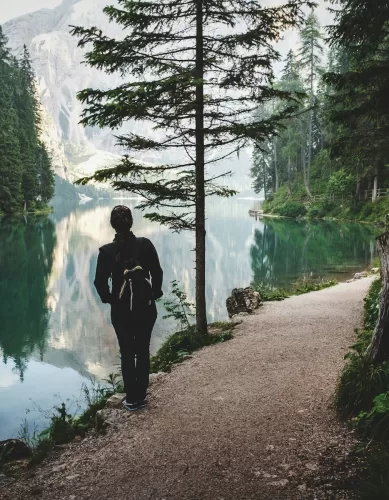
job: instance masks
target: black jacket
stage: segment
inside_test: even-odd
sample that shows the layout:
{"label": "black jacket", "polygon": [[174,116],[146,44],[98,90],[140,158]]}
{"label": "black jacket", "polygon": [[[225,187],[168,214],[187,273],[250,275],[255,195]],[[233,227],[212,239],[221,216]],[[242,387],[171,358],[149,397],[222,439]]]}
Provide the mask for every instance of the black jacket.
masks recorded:
{"label": "black jacket", "polygon": [[[116,257],[120,251],[119,244],[115,241],[101,247],[98,259],[94,284],[99,295],[103,303],[113,303],[118,300],[121,287],[123,283],[123,267],[120,261],[118,263]],[[137,238],[131,233],[130,246],[131,250],[131,243],[138,245],[137,254],[137,260],[143,269],[150,273],[152,281],[152,286],[154,299],[160,298],[163,294],[162,290],[163,272],[161,268],[157,252],[151,241],[145,238]],[[109,279],[112,279],[112,286],[110,291],[109,283]]]}

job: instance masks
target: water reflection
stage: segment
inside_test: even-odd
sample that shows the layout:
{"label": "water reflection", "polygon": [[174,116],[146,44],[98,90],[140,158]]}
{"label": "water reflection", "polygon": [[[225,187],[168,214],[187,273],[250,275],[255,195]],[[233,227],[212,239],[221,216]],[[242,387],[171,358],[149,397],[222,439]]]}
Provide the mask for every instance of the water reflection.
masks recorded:
{"label": "water reflection", "polygon": [[38,353],[39,357],[43,357],[46,347],[48,325],[47,286],[53,262],[53,253],[55,245],[55,227],[52,221],[46,218],[34,218],[27,221],[21,221],[13,219],[3,219],[0,224],[0,331],[0,344],[4,365],[11,359],[14,364],[14,370],[23,382],[28,360],[34,352]]}
{"label": "water reflection", "polygon": [[[92,375],[102,380],[119,362],[117,343],[111,324],[109,306],[101,304],[93,286],[98,247],[113,240],[113,232],[109,222],[110,211],[117,200],[109,203],[100,202],[74,208],[58,207],[50,218],[34,218],[0,221],[0,347],[3,359],[0,363],[0,439],[16,434],[26,408],[31,408],[31,399],[45,409],[54,403],[53,394],[60,394],[63,399],[79,394],[81,383]],[[249,285],[253,281],[263,281],[274,286],[284,286],[305,272],[323,276],[354,272],[368,266],[374,253],[374,230],[367,226],[331,223],[299,223],[292,221],[266,219],[258,222],[247,215],[252,202],[235,200],[210,200],[207,209],[207,280],[206,289],[209,321],[226,318],[225,300],[233,287]],[[165,274],[164,292],[168,293],[170,280],[179,280],[190,301],[194,302],[194,239],[192,233],[173,234],[165,228],[144,219],[139,211],[134,211],[134,229],[136,234],[150,238],[158,249]],[[173,326],[160,318],[164,315],[159,304],[160,314],[152,339],[152,351],[156,350]],[[126,204],[134,208],[137,200],[126,200]],[[39,421],[40,415],[28,414],[28,418]]]}
{"label": "water reflection", "polygon": [[341,281],[346,279],[365,266],[370,264],[375,254],[374,238],[377,234],[377,229],[373,227],[359,224],[345,224],[329,222],[300,222],[277,219],[266,219],[265,224],[260,229],[256,229],[254,235],[254,243],[251,249],[252,268],[254,281],[265,283],[274,287],[287,287],[299,277],[304,276],[324,277],[329,276],[334,277]]}

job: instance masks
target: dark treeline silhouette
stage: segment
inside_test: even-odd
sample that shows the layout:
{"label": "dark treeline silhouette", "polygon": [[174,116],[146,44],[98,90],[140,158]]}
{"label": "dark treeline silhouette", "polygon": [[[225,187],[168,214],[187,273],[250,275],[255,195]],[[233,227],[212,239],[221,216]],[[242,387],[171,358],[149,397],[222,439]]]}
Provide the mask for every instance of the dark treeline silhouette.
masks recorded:
{"label": "dark treeline silhouette", "polygon": [[4,35],[0,25],[0,175],[0,212],[8,213],[19,212],[24,209],[31,210],[43,208],[54,195],[54,178],[50,157],[46,148],[40,139],[40,122],[39,101],[29,54],[25,46],[20,59],[15,58],[11,53],[7,45],[8,41]]}

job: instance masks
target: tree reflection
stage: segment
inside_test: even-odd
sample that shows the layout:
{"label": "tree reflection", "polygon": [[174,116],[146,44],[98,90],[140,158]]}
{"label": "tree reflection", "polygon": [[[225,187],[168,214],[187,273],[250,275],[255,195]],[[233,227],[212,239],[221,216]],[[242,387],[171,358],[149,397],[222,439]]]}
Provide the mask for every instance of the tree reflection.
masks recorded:
{"label": "tree reflection", "polygon": [[266,219],[263,230],[256,229],[254,236],[254,242],[250,251],[254,282],[262,282],[273,287],[287,287],[300,276],[310,276],[319,277],[334,276],[339,278],[341,274],[350,274],[360,269],[364,262],[366,266],[370,264],[375,252],[373,242],[377,232],[376,228],[359,224],[347,224],[331,222],[301,222],[286,220]]}
{"label": "tree reflection", "polygon": [[0,224],[0,344],[4,362],[11,358],[15,364],[15,369],[23,380],[28,360],[33,352],[38,352],[42,358],[45,348],[48,324],[47,293],[47,282],[52,267],[55,242],[55,227],[51,220],[45,217],[21,219],[1,219]]}

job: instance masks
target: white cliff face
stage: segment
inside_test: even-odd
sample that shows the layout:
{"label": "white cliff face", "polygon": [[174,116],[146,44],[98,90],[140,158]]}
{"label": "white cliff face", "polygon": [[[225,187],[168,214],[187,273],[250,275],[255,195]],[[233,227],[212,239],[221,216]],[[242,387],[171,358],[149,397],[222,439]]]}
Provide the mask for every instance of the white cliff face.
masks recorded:
{"label": "white cliff face", "polygon": [[[77,47],[77,39],[69,34],[70,26],[96,26],[109,36],[122,37],[124,32],[114,23],[109,23],[108,17],[101,11],[109,3],[115,3],[115,0],[64,0],[62,4],[53,9],[45,9],[12,20],[4,25],[4,30],[9,39],[10,46],[17,55],[25,43],[29,49],[37,77],[40,96],[45,112],[44,138],[48,142],[57,174],[66,179],[70,180],[93,172],[98,168],[111,165],[118,160],[121,151],[115,148],[115,137],[110,129],[84,128],[79,124],[82,106],[77,99],[77,93],[84,88],[111,88],[121,83],[120,75],[109,75],[83,64],[84,52]],[[212,167],[212,175],[218,175],[223,172],[231,170],[235,175],[226,181],[232,187],[241,191],[250,191],[251,180],[249,174],[251,159],[251,151],[242,151],[239,158],[235,156],[231,159]],[[136,122],[126,124],[126,130],[148,135],[150,130],[150,124]],[[165,158],[158,153],[138,156],[138,159],[155,163],[179,160],[179,158]]]}
{"label": "white cliff face", "polygon": [[[71,180],[85,173],[90,173],[105,165],[107,152],[114,151],[114,139],[110,130],[85,130],[79,123],[82,107],[76,96],[79,91],[90,86],[96,86],[102,88],[115,84],[118,78],[108,76],[103,73],[92,69],[82,64],[84,57],[83,52],[77,48],[77,40],[69,34],[71,25],[98,25],[114,34],[110,28],[108,19],[102,12],[107,0],[64,0],[62,4],[53,9],[45,9],[12,20],[4,25],[4,30],[9,39],[9,43],[14,53],[19,55],[25,43],[29,49],[37,79],[37,84],[43,110],[42,136],[52,155],[56,173],[67,180]],[[118,159],[118,155],[109,155],[110,164]]]}

